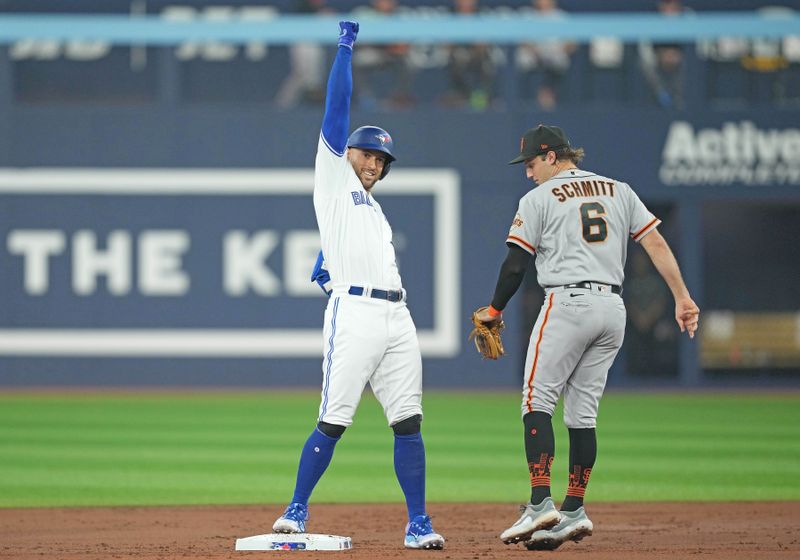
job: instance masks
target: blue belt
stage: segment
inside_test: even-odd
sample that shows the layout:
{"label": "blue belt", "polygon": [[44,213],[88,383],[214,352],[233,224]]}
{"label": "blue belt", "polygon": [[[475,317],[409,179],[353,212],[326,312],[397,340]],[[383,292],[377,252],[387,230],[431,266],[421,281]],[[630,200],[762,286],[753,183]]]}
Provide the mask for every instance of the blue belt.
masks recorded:
{"label": "blue belt", "polygon": [[[387,300],[391,302],[399,302],[404,300],[405,295],[403,290],[388,290],[390,291],[376,289],[372,289],[369,296],[373,298]],[[351,286],[348,291],[349,294],[358,296],[365,295],[365,288],[358,286]]]}

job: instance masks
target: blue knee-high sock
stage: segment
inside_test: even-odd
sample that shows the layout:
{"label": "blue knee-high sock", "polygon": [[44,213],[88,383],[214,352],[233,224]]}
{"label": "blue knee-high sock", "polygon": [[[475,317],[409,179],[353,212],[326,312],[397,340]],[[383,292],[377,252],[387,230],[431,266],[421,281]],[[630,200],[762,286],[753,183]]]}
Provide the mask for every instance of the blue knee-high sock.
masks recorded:
{"label": "blue knee-high sock", "polygon": [[339,439],[328,436],[315,428],[307,440],[302,450],[292,502],[298,502],[306,505],[315,486],[329,465],[331,461],[335,446]]}
{"label": "blue knee-high sock", "polygon": [[405,496],[410,520],[419,515],[425,514],[425,452],[421,432],[409,435],[395,435],[394,456],[394,465],[397,478]]}

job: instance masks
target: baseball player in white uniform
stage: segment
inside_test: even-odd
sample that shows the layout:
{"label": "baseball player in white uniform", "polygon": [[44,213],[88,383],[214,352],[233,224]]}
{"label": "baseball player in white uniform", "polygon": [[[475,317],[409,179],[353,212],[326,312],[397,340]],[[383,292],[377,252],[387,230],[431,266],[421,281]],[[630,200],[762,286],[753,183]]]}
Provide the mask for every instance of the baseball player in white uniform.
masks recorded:
{"label": "baseball player in white uniform", "polygon": [[[534,255],[538,282],[545,290],[545,300],[531,334],[525,365],[522,405],[525,447],[531,482],[531,498],[517,521],[499,537],[507,544],[523,542],[529,550],[552,550],[569,540],[577,541],[592,534],[593,526],[582,504],[597,450],[595,429],[599,403],[605,386],[608,371],[623,341],[626,313],[620,293],[629,238],[642,245],[671,290],[675,300],[675,317],[681,331],[693,338],[698,325],[699,309],[689,294],[672,251],[657,229],[661,221],[652,215],[627,183],[577,168],[584,155],[584,149],[573,149],[560,127],[539,125],[523,134],[519,155],[510,164],[524,163],[527,177],[539,185],[522,197],[506,241],[510,250],[501,268],[492,304],[477,318],[488,324],[499,320],[506,305],[521,284],[530,257]],[[565,498],[558,511],[550,495],[550,473],[555,446],[551,419],[559,397],[564,397],[564,421],[570,436],[569,480]]]}
{"label": "baseball player in white uniform", "polygon": [[[275,532],[304,533],[310,494],[331,461],[335,445],[351,423],[365,386],[369,383],[394,433],[394,464],[397,477],[406,499],[409,521],[406,527],[404,547],[416,549],[442,549],[445,539],[433,530],[425,505],[425,452],[420,430],[422,415],[422,361],[415,326],[409,313],[392,242],[392,229],[372,191],[377,182],[385,177],[394,159],[392,138],[385,130],[374,126],[360,127],[347,137],[352,89],[351,57],[359,27],[357,23],[345,21],[339,24],[340,34],[337,52],[328,81],[325,111],[315,162],[314,207],[321,236],[322,251],[329,278],[320,283],[330,296],[324,319],[323,382],[318,421],[302,450],[293,500],[273,526]],[[318,269],[324,260],[320,255]]]}

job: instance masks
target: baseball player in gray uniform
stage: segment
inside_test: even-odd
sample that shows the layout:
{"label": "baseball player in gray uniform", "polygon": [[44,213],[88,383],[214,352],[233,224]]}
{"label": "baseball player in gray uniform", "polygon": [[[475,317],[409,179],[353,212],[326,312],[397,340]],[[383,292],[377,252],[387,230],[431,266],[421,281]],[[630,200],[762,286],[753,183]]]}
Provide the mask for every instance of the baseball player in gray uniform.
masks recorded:
{"label": "baseball player in gray uniform", "polygon": [[[657,229],[661,221],[652,215],[627,183],[578,168],[585,150],[572,148],[566,135],[559,127],[540,125],[524,133],[519,154],[510,164],[524,163],[527,177],[539,185],[522,197],[506,241],[509,251],[501,268],[492,304],[477,318],[488,325],[500,319],[505,306],[521,284],[530,257],[534,255],[538,281],[545,291],[545,299],[532,331],[525,364],[522,406],[525,447],[531,482],[531,502],[521,508],[521,517],[499,536],[506,544],[523,542],[530,550],[552,550],[569,540],[577,541],[592,534],[593,526],[584,509],[583,500],[597,452],[595,428],[599,402],[605,386],[608,371],[623,341],[626,316],[621,290],[629,238],[642,245],[673,294],[675,302],[675,318],[681,331],[693,338],[698,325],[699,309],[689,294],[672,251]],[[550,495],[550,472],[555,450],[552,416],[558,400],[564,396],[564,421],[570,437],[569,480],[565,498],[558,511]]]}
{"label": "baseball player in gray uniform", "polygon": [[362,126],[348,135],[352,89],[351,57],[360,25],[354,21],[341,21],[337,52],[329,76],[324,114],[316,155],[313,201],[323,247],[313,276],[330,296],[325,315],[323,334],[324,354],[322,366],[323,384],[318,420],[301,453],[293,499],[272,527],[276,533],[305,533],[310,495],[332,459],[335,446],[352,421],[366,384],[370,384],[394,433],[394,463],[397,479],[405,496],[408,514],[404,546],[413,549],[443,549],[444,538],[433,530],[425,505],[425,452],[421,432],[422,410],[422,361],[416,330],[407,305],[392,241],[392,230],[379,202],[373,196],[373,187],[387,175],[395,159],[393,139],[387,131],[375,126]]}

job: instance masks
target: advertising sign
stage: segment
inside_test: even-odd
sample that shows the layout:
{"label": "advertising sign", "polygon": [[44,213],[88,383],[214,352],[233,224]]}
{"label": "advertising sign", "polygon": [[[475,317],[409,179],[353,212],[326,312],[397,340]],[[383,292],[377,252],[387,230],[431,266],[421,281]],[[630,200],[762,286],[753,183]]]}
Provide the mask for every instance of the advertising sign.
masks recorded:
{"label": "advertising sign", "polygon": [[[6,303],[0,311],[0,355],[140,357],[173,356],[200,357],[317,357],[322,346],[321,327],[326,295],[309,279],[320,245],[312,204],[313,170],[54,169],[0,170],[0,236],[0,284]],[[396,252],[424,356],[451,357],[460,351],[458,320],[460,249],[459,176],[448,169],[394,170],[376,192],[393,227]]]}

